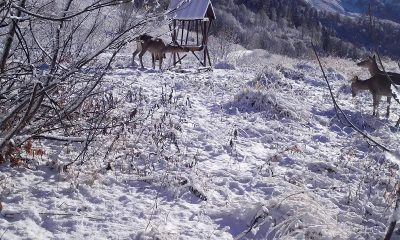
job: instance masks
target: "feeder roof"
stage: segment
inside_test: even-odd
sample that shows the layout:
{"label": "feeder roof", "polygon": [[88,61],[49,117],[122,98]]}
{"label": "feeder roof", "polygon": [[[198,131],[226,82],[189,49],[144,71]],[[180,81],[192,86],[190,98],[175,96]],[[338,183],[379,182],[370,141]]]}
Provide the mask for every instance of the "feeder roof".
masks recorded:
{"label": "feeder roof", "polygon": [[215,13],[212,4],[210,0],[170,0],[169,11],[171,11],[170,16],[172,19],[183,20],[200,20],[206,18],[215,19]]}

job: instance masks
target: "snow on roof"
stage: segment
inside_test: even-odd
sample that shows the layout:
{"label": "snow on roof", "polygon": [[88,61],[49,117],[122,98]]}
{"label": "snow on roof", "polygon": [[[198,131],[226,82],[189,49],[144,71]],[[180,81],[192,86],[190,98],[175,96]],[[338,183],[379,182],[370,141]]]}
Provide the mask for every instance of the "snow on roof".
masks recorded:
{"label": "snow on roof", "polygon": [[202,19],[206,17],[210,19],[215,19],[215,15],[214,10],[212,4],[210,0],[171,0],[168,10],[172,11],[170,15],[173,19],[184,20],[191,20]]}

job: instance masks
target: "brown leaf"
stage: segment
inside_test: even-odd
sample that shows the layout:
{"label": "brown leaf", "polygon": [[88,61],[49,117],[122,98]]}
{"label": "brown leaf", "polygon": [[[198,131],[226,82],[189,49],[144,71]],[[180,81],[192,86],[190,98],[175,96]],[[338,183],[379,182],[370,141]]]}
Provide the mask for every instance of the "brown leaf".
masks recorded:
{"label": "brown leaf", "polygon": [[33,154],[32,147],[32,140],[30,139],[24,144],[23,148],[28,155],[32,155]]}
{"label": "brown leaf", "polygon": [[43,156],[45,153],[46,152],[42,149],[39,149],[35,150],[35,155],[39,156]]}

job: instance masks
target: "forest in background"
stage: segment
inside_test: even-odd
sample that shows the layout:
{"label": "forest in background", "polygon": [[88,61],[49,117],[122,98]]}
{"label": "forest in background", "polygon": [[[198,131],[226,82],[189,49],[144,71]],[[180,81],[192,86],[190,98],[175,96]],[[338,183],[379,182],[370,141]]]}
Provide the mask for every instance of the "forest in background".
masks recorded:
{"label": "forest in background", "polygon": [[372,21],[367,13],[361,14],[359,18],[342,15],[336,12],[319,11],[303,0],[255,0],[251,1],[239,0],[214,0],[213,3],[218,17],[213,29],[214,34],[224,38],[228,41],[238,43],[249,49],[265,49],[271,52],[295,57],[312,56],[311,39],[328,55],[333,55],[343,57],[357,58],[373,50],[376,45],[382,54],[395,58],[400,57],[400,51],[397,42],[400,36],[400,24],[393,21],[378,19],[375,15],[382,15],[382,6],[378,4],[371,5]]}

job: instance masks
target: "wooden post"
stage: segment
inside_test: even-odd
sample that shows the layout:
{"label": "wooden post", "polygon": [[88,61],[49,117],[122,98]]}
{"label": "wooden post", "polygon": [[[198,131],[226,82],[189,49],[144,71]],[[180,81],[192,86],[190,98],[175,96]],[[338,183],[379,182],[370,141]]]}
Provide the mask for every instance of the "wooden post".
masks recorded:
{"label": "wooden post", "polygon": [[183,20],[181,21],[182,25],[181,38],[181,46],[183,43],[183,37],[185,25],[185,21]]}
{"label": "wooden post", "polygon": [[196,44],[198,47],[199,43],[199,31],[198,33],[199,29],[199,20],[195,20],[196,28],[197,43]]}
{"label": "wooden post", "polygon": [[207,49],[207,21],[203,20],[204,25],[203,32],[203,37],[204,53],[203,52],[204,56],[203,66],[206,67],[207,55],[208,50]]}
{"label": "wooden post", "polygon": [[191,21],[188,21],[187,32],[185,41],[185,45],[187,45],[188,41],[189,33],[190,29]]}
{"label": "wooden post", "polygon": [[210,68],[211,66],[211,62],[209,53],[208,48],[208,38],[212,22],[212,20],[210,19],[207,32],[206,37],[206,42],[205,40],[207,55],[209,63]]}
{"label": "wooden post", "polygon": [[[173,43],[176,43],[177,39],[175,38],[177,38],[176,33],[176,20],[173,20],[173,34],[172,39],[173,37]],[[173,56],[173,64],[175,68],[176,65],[176,54],[174,51]]]}

